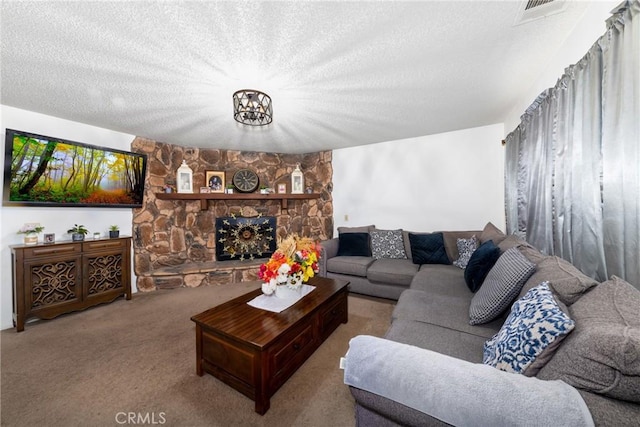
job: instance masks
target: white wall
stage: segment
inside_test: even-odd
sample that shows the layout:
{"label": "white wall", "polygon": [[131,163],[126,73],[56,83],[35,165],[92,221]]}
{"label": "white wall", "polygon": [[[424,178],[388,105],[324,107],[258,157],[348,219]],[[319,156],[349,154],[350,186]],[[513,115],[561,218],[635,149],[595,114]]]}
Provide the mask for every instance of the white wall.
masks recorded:
{"label": "white wall", "polygon": [[563,41],[558,53],[551,57],[545,70],[535,82],[526,82],[530,84],[526,95],[517,100],[505,118],[504,122],[505,128],[505,135],[514,130],[520,124],[520,117],[539,95],[545,90],[555,86],[558,80],[564,73],[566,68],[578,62],[588,51],[591,47],[606,31],[606,20],[611,16],[610,11],[620,4],[621,0],[610,1],[601,0],[590,3],[583,16],[566,40]]}
{"label": "white wall", "polygon": [[[105,236],[109,225],[116,224],[120,226],[121,235],[132,235],[132,209],[120,208],[71,208],[17,207],[1,206],[0,211],[0,234],[1,238],[0,255],[0,329],[12,328],[12,295],[11,254],[9,245],[22,243],[23,235],[17,234],[18,229],[26,222],[38,222],[45,227],[46,233],[55,233],[57,241],[70,239],[65,231],[76,223],[85,225],[91,233],[100,232]],[[75,141],[124,150],[130,150],[134,136],[41,114],[0,105],[0,128],[2,128],[2,154],[5,149],[5,129],[10,128]],[[38,238],[42,241],[42,233]],[[132,279],[135,285],[135,275]]]}
{"label": "white wall", "polygon": [[503,170],[504,154],[501,142],[504,131],[502,123],[472,129],[337,150],[333,151],[333,193],[335,226],[356,226],[372,224],[384,229],[395,229],[400,228],[411,231],[458,230],[482,229],[489,220],[503,230],[505,225]]}

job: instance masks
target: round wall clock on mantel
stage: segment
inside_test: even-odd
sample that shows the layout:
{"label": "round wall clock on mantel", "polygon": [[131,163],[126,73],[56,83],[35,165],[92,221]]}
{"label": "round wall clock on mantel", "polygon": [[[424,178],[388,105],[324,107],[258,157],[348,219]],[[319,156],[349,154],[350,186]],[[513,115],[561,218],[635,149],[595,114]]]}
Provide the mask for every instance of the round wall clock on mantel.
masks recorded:
{"label": "round wall clock on mantel", "polygon": [[258,188],[259,184],[259,179],[256,173],[249,169],[240,169],[233,174],[232,180],[234,187],[240,192],[247,193],[254,192]]}

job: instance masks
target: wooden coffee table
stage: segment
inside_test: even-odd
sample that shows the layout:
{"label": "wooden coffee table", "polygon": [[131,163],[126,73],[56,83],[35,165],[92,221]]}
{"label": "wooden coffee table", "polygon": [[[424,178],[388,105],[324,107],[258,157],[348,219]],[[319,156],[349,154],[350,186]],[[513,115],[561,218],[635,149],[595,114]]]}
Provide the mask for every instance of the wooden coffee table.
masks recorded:
{"label": "wooden coffee table", "polygon": [[248,306],[247,302],[262,293],[260,288],[196,315],[190,319],[196,323],[196,371],[199,376],[209,373],[255,401],[255,411],[262,415],[270,408],[270,398],[339,325],[348,321],[348,282],[320,277],[314,277],[308,283],[316,288],[286,310],[276,313]]}

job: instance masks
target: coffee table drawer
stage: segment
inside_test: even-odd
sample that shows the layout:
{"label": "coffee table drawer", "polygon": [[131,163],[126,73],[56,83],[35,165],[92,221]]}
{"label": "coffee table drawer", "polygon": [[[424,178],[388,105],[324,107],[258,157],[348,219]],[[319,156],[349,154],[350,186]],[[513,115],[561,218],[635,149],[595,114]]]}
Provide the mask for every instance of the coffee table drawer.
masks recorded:
{"label": "coffee table drawer", "polygon": [[320,312],[320,336],[323,341],[342,323],[346,323],[348,314],[348,306],[346,294],[341,295],[325,309]]}
{"label": "coffee table drawer", "polygon": [[306,359],[318,347],[315,338],[313,324],[311,323],[288,334],[274,350],[270,362],[272,366],[273,378],[273,382],[272,386],[276,388],[284,382]]}

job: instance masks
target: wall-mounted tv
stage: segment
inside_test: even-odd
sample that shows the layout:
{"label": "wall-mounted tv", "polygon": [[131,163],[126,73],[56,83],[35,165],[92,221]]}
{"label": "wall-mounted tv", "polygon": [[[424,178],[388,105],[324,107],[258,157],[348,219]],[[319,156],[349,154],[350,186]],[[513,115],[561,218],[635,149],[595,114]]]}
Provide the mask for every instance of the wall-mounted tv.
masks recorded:
{"label": "wall-mounted tv", "polygon": [[6,129],[4,175],[4,205],[17,206],[114,207],[130,208],[142,206],[147,155],[90,145],[82,143],[10,129]]}

